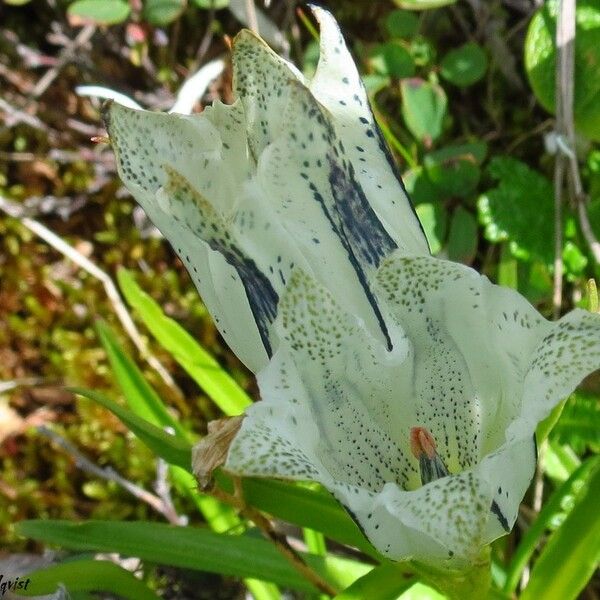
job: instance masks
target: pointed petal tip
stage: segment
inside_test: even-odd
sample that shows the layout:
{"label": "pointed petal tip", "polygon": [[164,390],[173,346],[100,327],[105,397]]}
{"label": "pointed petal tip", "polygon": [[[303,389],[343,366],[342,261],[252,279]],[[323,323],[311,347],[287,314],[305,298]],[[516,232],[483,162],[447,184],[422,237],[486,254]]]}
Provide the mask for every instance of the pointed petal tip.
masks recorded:
{"label": "pointed petal tip", "polygon": [[269,51],[274,52],[261,36],[249,29],[245,28],[239,31],[234,37],[232,41],[232,52],[235,53],[236,49],[243,47],[244,45],[251,46],[257,46],[261,48],[267,48]]}

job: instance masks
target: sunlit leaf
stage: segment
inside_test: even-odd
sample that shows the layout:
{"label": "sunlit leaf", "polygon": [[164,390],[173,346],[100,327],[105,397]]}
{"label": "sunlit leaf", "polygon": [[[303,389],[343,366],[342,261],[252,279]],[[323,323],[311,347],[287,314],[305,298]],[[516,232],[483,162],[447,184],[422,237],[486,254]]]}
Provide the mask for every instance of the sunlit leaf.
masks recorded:
{"label": "sunlit leaf", "polygon": [[[574,39],[574,113],[576,125],[582,134],[596,140],[600,139],[600,72],[597,67],[600,62],[600,4],[595,0],[579,0],[576,4],[576,29]],[[530,21],[526,39],[524,52],[525,66],[530,83],[539,102],[550,112],[555,111],[555,80],[556,52],[555,43],[558,0],[548,0],[538,11]]]}
{"label": "sunlit leaf", "polygon": [[441,61],[440,70],[441,75],[447,80],[460,87],[467,87],[479,81],[485,74],[487,67],[487,56],[485,52],[479,45],[474,42],[468,42],[468,43],[447,53]]}
{"label": "sunlit leaf", "polygon": [[596,461],[584,480],[584,490],[577,496],[574,506],[558,530],[553,533],[533,567],[528,584],[521,596],[521,600],[536,600],[540,598],[547,600],[568,600],[575,599],[596,571],[600,560],[600,520],[598,516],[598,498],[600,498],[600,461]]}
{"label": "sunlit leaf", "polygon": [[107,25],[117,24],[126,20],[130,12],[130,7],[129,3],[122,0],[77,0],[68,6],[68,14],[73,17],[77,17],[84,20],[100,24]]}
{"label": "sunlit leaf", "polygon": [[158,600],[159,596],[149,588],[132,573],[114,563],[105,560],[75,559],[28,573],[26,577],[30,580],[26,590],[22,589],[18,590],[20,595],[27,596],[38,596],[54,594],[60,585],[64,585],[70,594],[78,592],[102,592],[117,595],[121,598],[133,600]]}
{"label": "sunlit leaf", "polygon": [[[76,550],[99,552],[117,552],[126,556],[134,556],[153,563],[240,577],[252,577],[275,582],[283,586],[306,592],[314,592],[315,588],[294,568],[270,542],[250,535],[240,536],[214,533],[206,529],[194,527],[179,527],[150,522],[91,521],[76,523],[66,521],[32,520],[19,523],[17,529],[21,535]],[[344,588],[371,570],[371,566],[349,559],[305,555],[304,560],[335,587]]]}
{"label": "sunlit leaf", "polygon": [[186,6],[186,0],[144,0],[142,14],[144,19],[153,25],[162,26],[167,25],[177,19],[182,13]]}
{"label": "sunlit leaf", "polygon": [[444,91],[439,85],[416,78],[401,80],[402,106],[402,115],[407,126],[413,135],[427,147],[441,135],[447,106],[447,99]]}
{"label": "sunlit leaf", "polygon": [[124,269],[118,271],[119,284],[128,302],[132,306],[161,345],[173,356],[223,412],[228,415],[239,415],[252,402],[247,394],[224,370],[219,364],[197,341],[172,319],[166,316],[158,304],[137,285],[132,275]]}

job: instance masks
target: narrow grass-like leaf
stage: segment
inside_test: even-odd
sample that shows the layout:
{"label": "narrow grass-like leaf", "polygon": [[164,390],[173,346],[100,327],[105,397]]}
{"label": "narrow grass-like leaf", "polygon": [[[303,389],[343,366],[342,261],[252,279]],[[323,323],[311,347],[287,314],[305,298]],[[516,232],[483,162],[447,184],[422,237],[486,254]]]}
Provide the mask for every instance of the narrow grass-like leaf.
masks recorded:
{"label": "narrow grass-like leaf", "polygon": [[[380,556],[365,538],[356,524],[333,497],[325,491],[317,491],[295,484],[272,480],[247,478],[242,480],[242,485],[245,501],[250,505],[287,522],[303,527],[307,527],[323,533],[327,538],[355,547],[376,558]],[[233,491],[233,483],[222,473],[218,472],[216,476],[220,486],[227,491]]]}
{"label": "narrow grass-like leaf", "polygon": [[[98,333],[109,358],[114,374],[129,406],[138,415],[156,426],[172,428],[180,439],[192,441],[193,437],[171,414],[159,396],[146,380],[134,361],[121,349],[114,335],[107,325],[98,323]],[[190,472],[191,462],[171,466],[170,472],[175,486],[180,493],[189,496],[214,531],[223,532],[238,526],[240,521],[231,508],[208,496],[202,495],[196,492],[197,484]],[[279,590],[271,583],[251,580],[245,582],[256,600],[278,600],[280,596]]]}
{"label": "narrow grass-like leaf", "polygon": [[152,387],[146,380],[134,361],[122,350],[118,341],[109,326],[99,320],[96,324],[96,330],[109,359],[113,373],[116,378],[131,409],[137,414],[154,425],[173,428],[176,435],[185,439],[189,437],[188,433],[173,416]]}
{"label": "narrow grass-like leaf", "polygon": [[323,556],[327,554],[327,549],[324,535],[322,533],[309,528],[303,528],[303,534],[304,540],[310,553]]}
{"label": "narrow grass-like leaf", "polygon": [[535,550],[542,536],[548,528],[554,516],[562,511],[562,506],[566,497],[576,495],[580,488],[589,477],[591,472],[600,465],[600,458],[595,458],[587,461],[581,465],[561,487],[556,490],[544,504],[538,516],[521,540],[518,546],[507,571],[504,590],[510,594],[515,591],[520,580],[522,572]]}
{"label": "narrow grass-like leaf", "polygon": [[600,519],[598,515],[598,500],[600,496],[600,461],[594,461],[594,466],[589,472],[585,482],[585,487],[577,497],[575,504],[562,524],[551,537],[533,567],[528,584],[521,596],[521,600],[536,600],[540,598],[547,600],[570,600],[576,598],[597,569],[600,558]]}
{"label": "narrow grass-like leaf", "polygon": [[[280,554],[273,544],[256,537],[218,534],[205,529],[189,527],[185,528],[150,522],[89,521],[81,523],[46,520],[21,521],[17,526],[17,530],[21,535],[76,550],[100,552],[114,552],[161,564],[240,577],[250,577],[269,580],[284,586],[306,592],[314,592],[315,588],[297,572],[293,566]],[[303,555],[307,563],[338,589],[344,589],[373,568],[357,561],[333,557],[323,557]]]}
{"label": "narrow grass-like leaf", "polygon": [[133,600],[158,600],[159,596],[131,573],[116,564],[103,560],[82,559],[73,560],[34,571],[20,578],[29,578],[30,582],[25,590],[18,590],[18,595],[29,596],[38,596],[55,593],[60,584],[65,586],[69,593],[78,592],[102,592],[117,595],[121,598]]}
{"label": "narrow grass-like leaf", "polygon": [[69,388],[73,393],[81,395],[90,399],[101,405],[118,417],[135,435],[157,455],[164,459],[167,463],[179,466],[189,470],[191,463],[191,448],[190,444],[165,432],[136,414],[124,408],[98,392],[81,388]]}
{"label": "narrow grass-like leaf", "polygon": [[224,413],[229,416],[241,414],[251,401],[247,394],[205,349],[201,346],[178,324],[172,319],[164,315],[160,306],[138,286],[132,274],[123,268],[118,271],[118,281],[127,302],[131,305],[160,344],[168,351]]}
{"label": "narrow grass-like leaf", "polygon": [[567,480],[570,476],[580,465],[581,461],[577,455],[568,444],[561,444],[554,440],[550,440],[544,458],[544,470],[547,476],[556,482],[562,483]]}
{"label": "narrow grass-like leaf", "polygon": [[341,593],[336,596],[334,600],[395,600],[415,583],[414,575],[407,573],[397,564],[390,563],[386,563],[377,567],[356,581]]}

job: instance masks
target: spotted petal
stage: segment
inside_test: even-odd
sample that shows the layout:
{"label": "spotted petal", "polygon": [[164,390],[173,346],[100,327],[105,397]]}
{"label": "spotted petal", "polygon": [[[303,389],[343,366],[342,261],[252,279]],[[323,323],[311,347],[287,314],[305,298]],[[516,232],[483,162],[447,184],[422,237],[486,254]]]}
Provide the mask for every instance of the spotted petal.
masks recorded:
{"label": "spotted petal", "polygon": [[[382,263],[373,286],[381,305],[394,317],[389,325],[395,349],[390,353],[319,284],[305,274],[295,272],[282,298],[276,327],[282,343],[270,364],[258,377],[263,401],[251,407],[228,456],[227,469],[251,475],[315,480],[323,484],[347,507],[376,548],[391,558],[460,562],[473,560],[482,546],[511,530],[519,505],[534,472],[536,460],[535,431],[538,422],[589,372],[600,366],[600,316],[578,311],[555,324],[545,321],[518,293],[493,285],[468,267],[428,257],[407,257],[397,252]],[[418,463],[409,450],[410,429],[416,425],[426,427],[437,441],[437,451],[449,468],[450,475],[421,486]],[[586,346],[585,358],[580,357],[582,345]]]}
{"label": "spotted petal", "polygon": [[[312,86],[327,105],[336,105],[332,113],[316,99],[300,73],[251,32],[243,31],[235,38],[233,55],[235,104],[229,107],[218,102],[198,116],[165,115],[133,110],[113,103],[106,111],[106,121],[122,179],[156,225],[171,242],[190,273],[221,333],[240,358],[254,371],[263,367],[279,343],[273,327],[279,298],[295,264],[335,291],[344,286],[344,307],[364,320],[372,334],[392,346],[385,319],[369,283],[379,263],[397,249],[427,252],[425,239],[407,198],[381,147],[371,144],[376,129],[358,75],[334,21],[327,12],[315,10],[323,24],[322,64]],[[364,110],[338,111],[339,99],[327,96],[322,79],[332,70],[354,77],[348,93],[361,95]],[[370,124],[362,148],[358,150],[349,118]]]}
{"label": "spotted petal", "polygon": [[263,194],[252,178],[252,162],[247,151],[245,116],[239,103],[230,107],[220,104],[207,109],[201,116],[168,115],[128,109],[116,104],[111,105],[106,115],[107,127],[116,156],[120,175],[155,224],[171,242],[186,266],[222,334],[238,355],[250,368],[257,369],[266,363],[274,343],[272,327],[279,295],[294,264],[307,266],[301,255],[288,241],[287,234],[269,215]]}
{"label": "spotted petal", "polygon": [[395,331],[396,349],[390,354],[369,335],[356,319],[342,311],[329,292],[306,275],[295,273],[282,299],[278,323],[282,344],[268,367],[258,375],[262,401],[251,407],[230,450],[226,467],[231,471],[256,476],[270,476],[320,481],[347,507],[375,546],[383,553],[395,559],[417,557],[424,560],[447,559],[450,553],[461,559],[477,553],[490,512],[491,492],[473,471],[443,479],[418,489],[418,462],[409,453],[409,430],[416,418],[413,402],[408,402],[413,372],[410,344],[400,331]]}
{"label": "spotted petal", "polygon": [[336,21],[329,12],[313,5],[312,10],[320,25],[320,56],[315,75],[309,86],[315,98],[330,112],[337,136],[343,141],[348,161],[353,165],[356,178],[375,212],[399,248],[413,254],[428,254],[429,250],[423,231],[404,187],[398,170],[374,118],[364,86]]}

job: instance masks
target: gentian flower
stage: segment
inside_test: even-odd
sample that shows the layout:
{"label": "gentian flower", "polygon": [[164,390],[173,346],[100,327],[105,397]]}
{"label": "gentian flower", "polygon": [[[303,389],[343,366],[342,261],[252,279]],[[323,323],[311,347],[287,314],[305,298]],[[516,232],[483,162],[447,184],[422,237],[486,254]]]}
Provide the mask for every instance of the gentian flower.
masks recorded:
{"label": "gentian flower", "polygon": [[536,466],[535,426],[589,373],[600,366],[600,316],[577,309],[555,323],[546,320],[517,292],[496,286],[466,266],[434,258],[374,119],[361,80],[334,19],[324,10],[314,9],[321,28],[320,60],[315,76],[309,81],[250,32],[242,30],[233,43],[234,105],[216,102],[199,115],[187,116],[137,111],[112,103],[104,116],[122,180],[181,257],[226,342],[258,378],[261,400],[249,408],[230,446],[224,468],[238,475],[319,481],[345,506],[374,546],[386,557],[456,565],[472,562],[483,547],[510,530]]}

